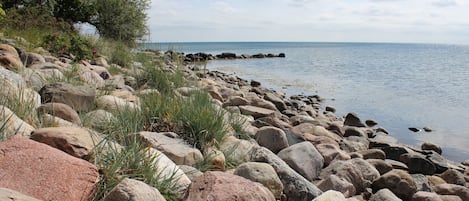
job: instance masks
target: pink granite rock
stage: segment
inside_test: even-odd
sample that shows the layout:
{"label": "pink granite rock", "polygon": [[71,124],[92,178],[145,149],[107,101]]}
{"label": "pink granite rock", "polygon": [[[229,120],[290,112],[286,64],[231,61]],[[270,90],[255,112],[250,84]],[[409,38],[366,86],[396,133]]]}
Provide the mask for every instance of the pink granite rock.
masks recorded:
{"label": "pink granite rock", "polygon": [[87,200],[92,193],[99,176],[97,167],[90,163],[81,159],[76,158],[49,146],[18,135],[12,137],[4,142],[0,142],[0,187],[11,189],[42,200],[55,201],[76,201]]}

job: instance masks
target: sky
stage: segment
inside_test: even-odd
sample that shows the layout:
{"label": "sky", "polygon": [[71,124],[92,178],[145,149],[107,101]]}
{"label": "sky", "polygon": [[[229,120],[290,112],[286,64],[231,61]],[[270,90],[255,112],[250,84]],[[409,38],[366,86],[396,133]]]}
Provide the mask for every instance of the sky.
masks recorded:
{"label": "sky", "polygon": [[151,7],[148,11],[150,33],[148,40],[154,42],[214,42],[237,41],[290,41],[313,42],[391,42],[426,43],[469,44],[469,0],[152,0]]}

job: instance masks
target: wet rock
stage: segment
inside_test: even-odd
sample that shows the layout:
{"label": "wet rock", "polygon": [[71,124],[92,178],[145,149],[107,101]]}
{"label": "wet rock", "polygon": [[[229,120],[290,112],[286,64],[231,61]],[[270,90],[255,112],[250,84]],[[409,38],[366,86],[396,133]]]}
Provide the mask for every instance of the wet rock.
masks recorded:
{"label": "wet rock", "polygon": [[463,201],[469,200],[469,189],[463,186],[458,185],[454,184],[442,184],[438,185],[433,188],[434,192],[435,192],[441,195],[455,195],[460,197]]}
{"label": "wet rock", "polygon": [[408,148],[404,146],[399,145],[395,145],[393,146],[383,147],[381,148],[386,154],[387,159],[391,159],[396,161],[400,161],[401,157],[402,154],[413,153],[414,153],[413,151]]}
{"label": "wet rock", "polygon": [[150,186],[144,182],[132,179],[125,178],[116,186],[110,191],[104,199],[104,201],[124,201],[122,200],[131,201],[166,201],[166,200],[157,189]]}
{"label": "wet rock", "polygon": [[390,164],[385,162],[384,160],[378,159],[367,159],[366,161],[372,165],[377,169],[380,174],[381,175],[382,175],[392,170],[394,168]]}
{"label": "wet rock", "polygon": [[348,113],[345,118],[344,125],[358,127],[366,127],[365,124],[363,124],[358,116],[354,113]]}
{"label": "wet rock", "polygon": [[350,197],[354,195],[355,195],[356,191],[355,187],[349,182],[343,179],[342,179],[335,175],[330,175],[329,177],[325,179],[320,181],[317,185],[318,188],[325,192],[329,190],[334,190],[340,192],[346,197]]}
{"label": "wet rock", "polygon": [[136,134],[139,140],[144,143],[148,146],[155,148],[162,152],[175,163],[178,165],[183,165],[194,166],[198,162],[203,160],[204,158],[202,154],[199,150],[194,148],[186,143],[182,139],[169,137],[168,133],[144,132],[143,131]]}
{"label": "wet rock", "polygon": [[309,142],[303,142],[290,146],[284,149],[278,153],[278,156],[297,172],[309,180],[312,181],[317,178],[324,164],[324,159],[314,146],[314,145]]}
{"label": "wet rock", "polygon": [[37,111],[39,115],[46,113],[63,119],[73,123],[77,125],[81,125],[81,120],[77,112],[67,105],[62,103],[47,103],[43,104],[37,108]]}
{"label": "wet rock", "polygon": [[336,108],[332,106],[326,106],[325,108],[325,112],[326,111],[334,113],[336,112]]}
{"label": "wet rock", "polygon": [[245,115],[250,115],[254,117],[255,118],[259,118],[269,116],[274,114],[276,112],[273,110],[271,110],[259,107],[246,105],[244,106],[239,106],[241,113]]}
{"label": "wet rock", "polygon": [[252,200],[275,201],[274,195],[266,188],[262,185],[239,176],[221,172],[209,172],[204,173],[201,177],[197,177],[189,189],[184,199],[184,200],[188,201],[197,200]]}
{"label": "wet rock", "polygon": [[31,139],[48,145],[63,151],[75,157],[85,159],[90,159],[95,158],[91,155],[93,155],[93,150],[97,144],[101,141],[101,137],[94,135],[90,132],[84,128],[72,127],[51,127],[47,128],[41,128],[34,130],[31,134]]}
{"label": "wet rock", "polygon": [[272,166],[266,163],[251,162],[247,162],[242,164],[236,168],[234,174],[245,178],[255,182],[261,183],[266,187],[272,192],[276,199],[280,199],[283,192],[283,185]]}
{"label": "wet rock", "polygon": [[325,192],[316,198],[312,200],[315,201],[332,201],[330,200],[337,201],[346,201],[346,199],[342,193],[332,190],[330,190]]}
{"label": "wet rock", "polygon": [[257,81],[253,80],[251,80],[250,85],[253,87],[260,87],[261,85],[261,83]]}
{"label": "wet rock", "polygon": [[99,176],[97,167],[92,164],[80,159],[71,156],[59,150],[46,145],[21,136],[14,136],[9,139],[0,143],[0,153],[3,153],[0,159],[0,171],[3,175],[0,181],[0,187],[7,188],[44,200],[64,200],[77,201],[86,200],[90,197]]}
{"label": "wet rock", "polygon": [[448,169],[439,176],[448,183],[450,184],[454,184],[464,186],[466,183],[464,176],[464,174],[456,170],[452,169]]}
{"label": "wet rock", "polygon": [[406,164],[402,163],[402,162],[390,159],[386,159],[385,162],[389,164],[395,169],[405,170],[407,171],[409,169]]}
{"label": "wet rock", "polygon": [[412,201],[443,201],[437,193],[431,192],[420,191],[416,193],[415,193],[412,198]]}
{"label": "wet rock", "polygon": [[370,197],[369,201],[402,201],[401,199],[396,196],[393,192],[388,189],[381,189]]}
{"label": "wet rock", "polygon": [[0,200],[7,201],[41,201],[37,199],[21,193],[10,189],[4,188],[0,188]]}
{"label": "wet rock", "polygon": [[425,127],[422,129],[426,132],[432,132],[433,130],[434,129],[427,127]]}
{"label": "wet rock", "polygon": [[408,128],[408,129],[413,132],[418,132],[421,130],[419,128],[411,127]]}
{"label": "wet rock", "polygon": [[263,127],[258,130],[255,135],[255,138],[259,145],[260,145],[267,148],[272,151],[272,152],[277,153],[288,146],[288,143],[285,132],[278,128],[269,126],[267,127]]}
{"label": "wet rock", "polygon": [[405,154],[401,156],[403,156],[407,155],[408,157],[407,165],[411,174],[418,173],[424,174],[427,175],[431,175],[435,173],[436,169],[432,162],[426,159],[423,155],[417,154]]}
{"label": "wet rock", "polygon": [[400,198],[405,200],[409,200],[412,198],[413,194],[417,192],[417,187],[411,175],[404,171],[400,170],[393,170],[376,179],[378,180],[373,181],[372,186],[373,190],[376,191],[387,188]]}
{"label": "wet rock", "polygon": [[295,171],[290,167],[281,159],[276,155],[269,150],[265,148],[261,147],[255,147],[251,153],[251,160],[258,162],[264,162],[270,164],[274,168],[283,184],[284,188],[284,192],[289,200],[311,200],[318,196],[323,192]]}
{"label": "wet rock", "polygon": [[51,83],[53,84],[48,84],[43,87],[39,92],[41,99],[42,103],[57,102],[66,104],[70,106],[75,110],[80,112],[83,111],[90,111],[94,107],[95,95],[95,90],[89,87],[85,86],[74,86],[70,84],[66,83]]}
{"label": "wet rock", "polygon": [[442,150],[440,146],[439,145],[427,142],[425,142],[421,145],[421,149],[424,150],[430,150],[434,151],[439,154],[441,155],[442,154]]}

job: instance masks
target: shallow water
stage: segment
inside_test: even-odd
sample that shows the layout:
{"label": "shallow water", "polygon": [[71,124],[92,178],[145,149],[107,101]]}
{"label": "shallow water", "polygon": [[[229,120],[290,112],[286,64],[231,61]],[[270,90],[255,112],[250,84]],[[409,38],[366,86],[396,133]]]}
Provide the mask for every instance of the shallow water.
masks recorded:
{"label": "shallow water", "polygon": [[[187,53],[203,52],[217,54],[224,52],[231,52],[239,54],[276,53],[286,53],[287,58],[250,59],[246,60],[217,60],[208,62],[208,69],[237,74],[241,78],[258,80],[266,87],[292,94],[318,94],[326,99],[326,105],[336,106],[338,115],[344,115],[349,112],[355,112],[363,119],[374,119],[402,143],[418,146],[424,141],[436,143],[443,147],[443,155],[458,162],[469,158],[469,46],[455,45],[362,43],[175,43],[171,44],[146,44],[147,48],[164,49],[169,48]],[[431,127],[435,131],[428,133],[424,132],[412,133],[407,127],[426,127]]]}

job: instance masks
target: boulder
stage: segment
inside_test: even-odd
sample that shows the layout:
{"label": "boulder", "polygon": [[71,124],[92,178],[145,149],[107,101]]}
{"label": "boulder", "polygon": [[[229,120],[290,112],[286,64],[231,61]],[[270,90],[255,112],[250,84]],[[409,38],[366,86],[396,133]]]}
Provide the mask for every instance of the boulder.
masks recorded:
{"label": "boulder", "polygon": [[428,179],[425,175],[421,174],[411,174],[412,178],[413,177],[415,184],[416,182],[417,191],[422,191],[431,192],[433,191],[430,183]]}
{"label": "boulder", "polygon": [[7,44],[0,44],[0,52],[8,53],[16,57],[19,57],[19,55],[16,49],[16,48],[11,45]]}
{"label": "boulder", "polygon": [[415,192],[417,192],[417,188],[416,184],[413,179],[413,177],[406,172],[402,170],[397,170],[395,169],[389,172],[388,172],[377,179],[372,183],[372,187],[374,191],[376,191],[387,188],[400,198],[404,200],[410,200]]}
{"label": "boulder", "polygon": [[276,112],[273,110],[267,109],[259,107],[247,105],[242,105],[244,106],[239,106],[241,113],[242,114],[246,115],[250,115],[254,117],[255,118],[259,118],[269,116],[274,114]]}
{"label": "boulder", "polygon": [[41,128],[34,130],[31,134],[31,139],[48,145],[63,151],[75,157],[85,159],[93,159],[93,150],[97,144],[101,141],[102,138],[93,134],[89,131],[87,129],[75,127],[51,127],[47,128]]}
{"label": "boulder", "polygon": [[125,178],[116,186],[108,193],[104,199],[104,201],[162,201],[167,201],[156,188],[150,186],[144,182],[132,179]]}
{"label": "boulder", "polygon": [[44,114],[48,114],[61,118],[65,120],[73,123],[77,125],[81,125],[81,120],[77,112],[72,108],[68,105],[61,103],[45,103],[40,106],[36,109],[39,115]]}
{"label": "boulder", "polygon": [[21,193],[10,189],[4,188],[0,188],[0,200],[5,201],[41,201],[37,199]]}
{"label": "boulder", "polygon": [[288,146],[288,143],[286,135],[284,131],[280,129],[275,127],[267,126],[268,127],[263,127],[258,130],[255,135],[256,140],[259,145],[267,148],[272,151],[272,152],[277,153]]}
{"label": "boulder", "polygon": [[91,126],[91,128],[99,130],[103,130],[106,129],[111,122],[116,120],[116,119],[113,114],[104,110],[100,109],[96,110],[94,110],[85,114],[84,119],[87,123],[87,125]]}
{"label": "boulder", "polygon": [[358,153],[362,155],[364,159],[379,159],[383,160],[386,159],[386,155],[385,152],[379,149],[370,149],[366,150],[358,151]]}
{"label": "boulder", "polygon": [[224,153],[229,153],[229,156],[231,159],[240,163],[247,162],[251,160],[251,155],[256,146],[258,146],[256,143],[251,141],[238,139],[233,136],[229,136],[224,139],[220,145],[220,150]]}
{"label": "boulder", "polygon": [[12,135],[16,135],[29,136],[31,133],[35,128],[25,122],[17,116],[8,108],[2,105],[0,105],[0,128],[2,128],[4,134],[8,135],[6,136]]}
{"label": "boulder", "polygon": [[345,152],[339,148],[339,146],[335,144],[317,144],[319,145],[315,145],[316,149],[317,149],[324,159],[324,166],[328,166],[333,160],[347,160],[351,159],[350,155]]}
{"label": "boulder", "polygon": [[354,136],[363,137],[367,138],[368,137],[362,129],[356,127],[348,126],[345,129],[345,131],[343,137],[344,137]]}
{"label": "boulder", "polygon": [[215,172],[209,171],[200,176],[196,178],[191,186],[188,191],[184,199],[185,201],[200,200],[248,200],[271,201],[275,201],[274,195],[265,187],[261,183],[254,182],[239,176],[226,173],[222,172]]}
{"label": "boulder", "polygon": [[145,132],[143,131],[136,134],[139,140],[144,143],[148,146],[157,149],[162,152],[175,163],[178,165],[183,165],[194,166],[198,162],[203,160],[204,158],[202,154],[199,150],[194,148],[186,143],[182,139],[170,137],[168,136],[173,136],[167,133]]}
{"label": "boulder", "polygon": [[96,103],[98,108],[101,109],[105,110],[112,113],[113,112],[123,111],[127,110],[132,111],[136,111],[140,110],[139,106],[132,102],[128,101],[124,99],[109,95],[105,95],[98,98],[97,97]]}
{"label": "boulder", "polygon": [[281,159],[276,155],[269,150],[265,148],[261,147],[254,147],[251,152],[251,160],[257,162],[264,162],[270,164],[274,168],[283,184],[284,188],[284,193],[289,200],[311,200],[316,197],[322,193],[316,186],[303,177],[290,167]]}
{"label": "boulder", "polygon": [[374,120],[366,120],[365,123],[368,127],[374,127],[375,126],[379,124]]}
{"label": "boulder", "polygon": [[341,137],[332,132],[327,130],[327,129],[322,126],[318,126],[311,123],[303,123],[296,126],[291,129],[292,130],[290,131],[298,136],[302,136],[306,139],[308,135],[321,136],[323,136],[328,137],[336,141],[340,141],[341,139]]}
{"label": "boulder", "polygon": [[11,54],[7,52],[0,51],[0,65],[9,70],[18,71],[22,71],[24,68],[23,63],[22,63],[20,58],[17,56],[13,54]]}
{"label": "boulder", "polygon": [[18,87],[22,86],[26,86],[26,82],[21,75],[18,74],[12,71],[2,68],[0,68],[0,80],[7,80],[13,84],[14,85]]}
{"label": "boulder", "polygon": [[185,165],[179,165],[179,169],[183,171],[188,178],[192,181],[197,177],[203,175],[203,173],[201,171],[194,167]]}
{"label": "boulder", "polygon": [[403,201],[397,197],[393,192],[388,189],[381,189],[370,197],[369,201]]}
{"label": "boulder", "polygon": [[418,191],[418,192],[414,194],[411,201],[443,201],[438,194],[437,194],[433,192]]}
{"label": "boulder", "polygon": [[427,159],[431,162],[432,162],[436,169],[435,173],[442,173],[447,170],[448,170],[450,166],[449,166],[448,162],[444,157],[437,153],[433,151],[430,152],[430,153],[426,155],[426,159]]}
{"label": "boulder", "polygon": [[5,101],[12,102],[16,104],[20,105],[31,110],[32,110],[38,107],[41,103],[41,98],[39,94],[35,91],[31,89],[24,86],[21,86],[11,82],[7,79],[2,79],[4,80],[0,80],[0,97],[2,97],[2,102]]}
{"label": "boulder", "polygon": [[287,107],[284,101],[279,97],[273,93],[266,93],[264,97],[264,99],[273,103],[279,111],[283,111],[287,109]]}
{"label": "boulder", "polygon": [[109,95],[124,99],[125,100],[134,103],[138,105],[140,104],[140,98],[137,96],[136,96],[130,91],[122,89],[115,89],[117,90],[113,90]]}
{"label": "boulder", "polygon": [[448,169],[439,176],[448,183],[450,184],[454,184],[458,185],[465,186],[466,182],[464,176],[464,174],[456,170],[452,169]]}
{"label": "boulder", "polygon": [[406,164],[408,166],[410,174],[419,173],[427,175],[431,175],[435,173],[436,169],[433,163],[425,158],[423,155],[417,154],[403,154],[402,156],[407,158]]}
{"label": "boulder", "polygon": [[433,188],[434,192],[441,195],[455,195],[460,197],[463,201],[469,200],[469,188],[462,186],[454,184],[442,184],[438,185]]}
{"label": "boulder", "polygon": [[234,174],[245,178],[255,182],[258,182],[262,184],[266,187],[272,192],[276,199],[280,199],[283,192],[283,185],[273,167],[266,163],[251,162],[247,162],[240,165],[235,170]]}
{"label": "boulder", "polygon": [[41,55],[36,53],[30,52],[27,53],[26,61],[25,65],[28,67],[34,64],[46,63],[44,62],[46,62],[44,57]]}
{"label": "boulder", "polygon": [[318,177],[321,170],[324,164],[324,160],[320,153],[317,150],[312,143],[308,142],[302,142],[297,144],[290,146],[284,149],[278,153],[278,156],[287,163],[290,167],[310,181],[312,181]]}
{"label": "boulder", "polygon": [[353,113],[349,113],[345,116],[344,125],[358,127],[366,127],[365,124],[362,123],[360,119],[357,115],[358,114]]}
{"label": "boulder", "polygon": [[334,190],[340,192],[346,197],[350,197],[355,195],[356,194],[356,190],[354,186],[349,182],[343,179],[342,179],[335,175],[330,175],[329,177],[320,181],[317,185],[318,188],[325,192],[329,190]]}
{"label": "boulder", "polygon": [[0,187],[7,188],[29,195],[42,200],[62,200],[79,201],[89,199],[94,189],[99,177],[98,168],[92,164],[80,159],[71,156],[61,151],[44,144],[29,139],[21,136],[14,136],[9,139],[0,143],[0,153],[2,153],[0,160],[0,172],[2,172],[2,178],[0,181]]}
{"label": "boulder", "polygon": [[[215,147],[205,147],[204,150],[204,154],[206,163],[209,167],[208,169],[210,170],[225,171],[226,162],[226,158],[223,152],[219,150]],[[226,153],[229,154],[231,153]]]}
{"label": "boulder", "polygon": [[51,83],[53,84],[48,84],[43,87],[39,92],[41,99],[42,103],[57,102],[66,104],[70,106],[75,110],[79,112],[85,111],[90,111],[94,106],[95,97],[96,93],[94,89],[86,86],[74,86],[70,84],[66,83]]}
{"label": "boulder", "polygon": [[80,70],[78,74],[81,81],[87,84],[96,88],[102,88],[104,87],[106,83],[104,79],[97,73],[93,71],[89,70]]}
{"label": "boulder", "polygon": [[381,149],[385,152],[386,156],[387,159],[391,159],[396,161],[400,161],[401,159],[401,155],[409,153],[414,153],[413,151],[406,147],[402,145],[395,145],[391,146],[383,147]]}
{"label": "boulder", "polygon": [[381,175],[382,175],[392,170],[393,168],[391,164],[387,163],[383,160],[379,159],[367,159],[366,161],[372,165],[377,169],[380,174]]}
{"label": "boulder", "polygon": [[407,165],[399,161],[397,161],[390,159],[386,159],[385,162],[389,164],[395,169],[405,170],[408,171],[408,169]]}
{"label": "boulder", "polygon": [[248,105],[249,103],[250,102],[246,99],[242,97],[238,96],[234,96],[230,97],[224,102],[223,107],[233,106],[237,106]]}
{"label": "boulder", "polygon": [[347,137],[342,139],[344,140],[340,141],[340,148],[347,152],[357,152],[364,151],[368,150],[370,142],[366,139],[368,138],[362,137],[355,136],[351,136]]}
{"label": "boulder", "polygon": [[442,154],[442,150],[440,146],[439,145],[428,142],[424,142],[421,146],[421,149],[424,150],[430,150],[434,151],[439,154],[441,155]]}
{"label": "boulder", "polygon": [[312,200],[315,201],[346,201],[346,199],[342,193],[337,191],[332,190],[328,190],[330,191],[327,191],[322,194],[314,199]]}
{"label": "boulder", "polygon": [[178,193],[182,193],[186,192],[186,191],[191,184],[191,180],[187,177],[183,171],[179,169],[179,167],[170,159],[164,154],[156,149],[152,148],[149,148],[147,152],[151,157],[155,157],[155,160],[153,165],[160,171],[154,173],[158,175],[158,177],[164,180],[167,179],[175,180],[175,184],[177,188],[176,190]]}

